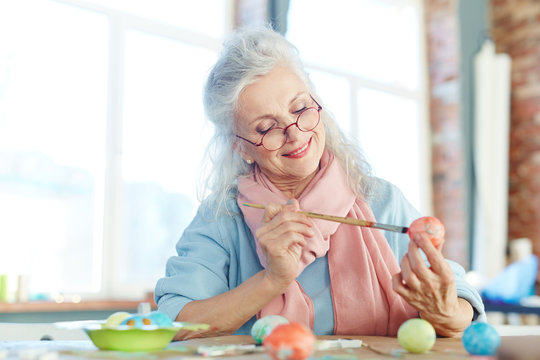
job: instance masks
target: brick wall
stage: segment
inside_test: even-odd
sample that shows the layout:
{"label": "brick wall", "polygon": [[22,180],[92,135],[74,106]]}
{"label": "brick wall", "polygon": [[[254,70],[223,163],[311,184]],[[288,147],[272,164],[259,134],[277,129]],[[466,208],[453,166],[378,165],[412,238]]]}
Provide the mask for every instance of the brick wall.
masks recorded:
{"label": "brick wall", "polygon": [[425,13],[427,44],[429,95],[429,111],[432,145],[432,169],[434,213],[445,225],[447,234],[444,250],[445,257],[457,261],[468,269],[469,263],[467,225],[465,214],[465,195],[463,147],[460,112],[459,82],[460,78],[460,52],[458,26],[457,0],[430,0],[425,2]]}
{"label": "brick wall", "polygon": [[[508,239],[527,237],[533,241],[533,251],[540,256],[540,0],[489,0],[491,33],[499,51],[509,54],[512,59],[512,78],[510,140],[509,205],[508,216],[509,222]],[[467,235],[466,231],[464,173],[463,145],[461,141],[457,82],[459,78],[459,66],[460,62],[457,6],[459,0],[430,0],[425,3],[429,72],[430,116],[432,132],[434,199],[435,215],[445,223],[448,231],[445,256],[468,266]]]}
{"label": "brick wall", "polygon": [[534,252],[540,256],[540,0],[491,0],[491,11],[492,33],[498,52],[508,53],[512,59],[511,84],[512,88],[511,97],[510,165],[509,182],[509,239],[528,237],[533,241]]}

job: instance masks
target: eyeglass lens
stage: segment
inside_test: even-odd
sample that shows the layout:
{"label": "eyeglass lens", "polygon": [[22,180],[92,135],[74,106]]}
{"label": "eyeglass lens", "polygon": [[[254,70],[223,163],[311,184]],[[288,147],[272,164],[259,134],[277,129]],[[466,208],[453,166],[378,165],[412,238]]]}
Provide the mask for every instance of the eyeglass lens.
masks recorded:
{"label": "eyeglass lens", "polygon": [[[313,130],[318,124],[320,119],[320,115],[318,109],[314,108],[308,108],[299,115],[297,119],[296,123],[290,125],[295,125],[301,131],[305,132]],[[287,135],[284,128],[276,128],[269,131],[263,136],[262,140],[262,144],[266,149],[271,151],[276,150],[280,148],[285,144]],[[285,128],[288,130],[289,127]]]}

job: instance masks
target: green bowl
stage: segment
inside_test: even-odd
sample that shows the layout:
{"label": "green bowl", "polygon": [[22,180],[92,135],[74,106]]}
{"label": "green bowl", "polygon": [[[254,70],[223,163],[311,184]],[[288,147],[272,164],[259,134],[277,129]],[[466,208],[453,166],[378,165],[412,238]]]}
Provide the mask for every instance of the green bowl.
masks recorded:
{"label": "green bowl", "polygon": [[174,322],[172,327],[159,327],[152,325],[144,326],[140,328],[136,328],[124,325],[114,327],[105,327],[99,323],[90,325],[83,328],[95,346],[102,350],[110,350],[130,352],[139,352],[160,350],[166,347],[171,341],[177,332],[181,330],[199,330],[208,329],[210,325],[202,324],[194,324],[190,323]]}

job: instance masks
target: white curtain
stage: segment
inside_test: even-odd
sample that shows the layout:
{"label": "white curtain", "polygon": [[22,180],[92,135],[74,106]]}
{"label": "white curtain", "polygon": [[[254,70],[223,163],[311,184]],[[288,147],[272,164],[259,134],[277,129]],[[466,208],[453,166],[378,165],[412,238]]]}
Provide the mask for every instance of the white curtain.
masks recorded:
{"label": "white curtain", "polygon": [[475,84],[474,143],[474,169],[476,181],[474,233],[472,268],[483,276],[487,280],[492,278],[505,267],[505,253],[507,241],[509,131],[510,95],[510,80],[511,58],[506,54],[496,54],[494,43],[490,40],[486,40],[474,60]]}

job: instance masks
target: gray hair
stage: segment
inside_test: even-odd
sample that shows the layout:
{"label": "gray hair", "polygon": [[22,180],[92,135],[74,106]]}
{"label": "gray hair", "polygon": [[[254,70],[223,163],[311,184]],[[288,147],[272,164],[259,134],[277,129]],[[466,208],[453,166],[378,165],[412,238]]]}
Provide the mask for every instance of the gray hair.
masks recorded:
{"label": "gray hair", "polygon": [[[314,98],[321,104],[297,51],[296,47],[278,33],[267,27],[252,28],[238,29],[225,41],[219,59],[211,70],[204,88],[204,106],[207,118],[214,124],[214,134],[208,145],[205,156],[202,186],[199,190],[199,198],[201,202],[207,195],[211,194],[213,206],[217,208],[217,213],[221,210],[232,211],[225,206],[227,198],[236,198],[237,194],[236,179],[249,173],[254,165],[247,164],[233,148],[235,140],[235,119],[239,96],[246,87],[256,81],[258,77],[266,75],[279,65],[289,67],[304,81]],[[366,196],[369,188],[370,169],[357,146],[347,139],[334,120],[324,107],[321,113],[321,121],[324,125],[326,134],[326,147],[344,167],[348,175],[350,186],[356,194]]]}

